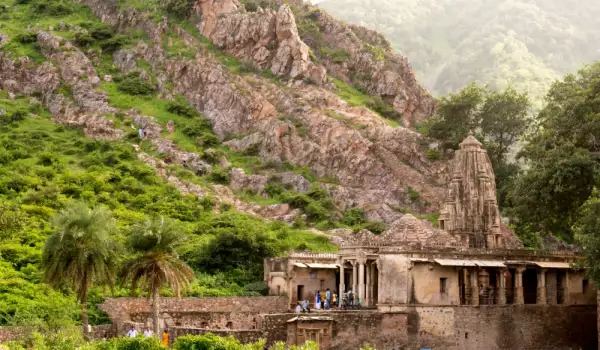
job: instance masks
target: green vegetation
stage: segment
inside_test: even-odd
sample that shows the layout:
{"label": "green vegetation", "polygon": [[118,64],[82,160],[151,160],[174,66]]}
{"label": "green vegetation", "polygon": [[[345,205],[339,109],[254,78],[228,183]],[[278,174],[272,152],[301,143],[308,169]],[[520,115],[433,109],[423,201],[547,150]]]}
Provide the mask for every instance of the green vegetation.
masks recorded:
{"label": "green vegetation", "polygon": [[188,238],[182,234],[182,228],[173,220],[162,217],[156,217],[152,219],[147,219],[135,225],[131,228],[132,233],[129,239],[129,245],[135,256],[125,263],[122,269],[121,278],[124,283],[131,282],[131,293],[135,294],[138,287],[146,292],[152,299],[153,334],[159,334],[159,294],[161,288],[169,287],[178,298],[182,292],[188,290],[190,283],[194,276],[192,269],[179,259],[176,248]]}
{"label": "green vegetation", "polygon": [[[15,350],[33,349],[40,350],[70,350],[74,349],[85,350],[157,350],[168,349],[162,345],[157,337],[146,338],[141,336],[134,338],[125,337],[121,338],[114,338],[104,341],[84,342],[80,335],[72,329],[63,329],[61,331],[49,334],[33,333],[28,340],[21,342],[11,342],[7,344],[9,350]],[[242,344],[231,336],[227,337],[221,337],[208,333],[203,335],[190,335],[178,337],[173,345],[173,349],[178,350],[261,350],[266,349],[265,340],[260,339],[257,343]],[[267,348],[270,350],[318,350],[318,345],[313,342],[308,342],[301,346],[293,345],[289,346],[283,342],[278,342]]]}
{"label": "green vegetation", "polygon": [[366,94],[338,79],[333,78],[333,81],[337,88],[336,93],[344,100],[353,106],[358,106],[368,108],[379,114],[391,127],[396,127],[400,126],[398,122],[401,118],[401,114],[395,110],[389,105],[384,102],[378,97],[373,97]]}
{"label": "green vegetation", "polygon": [[42,258],[42,263],[44,267],[43,281],[57,289],[66,284],[71,287],[81,305],[82,310],[81,314],[84,338],[89,339],[88,328],[87,303],[90,286],[104,284],[113,287],[116,271],[117,250],[115,244],[109,239],[115,228],[113,220],[109,211],[104,207],[97,207],[90,210],[84,203],[75,203],[62,209],[54,218],[57,230],[47,239]]}
{"label": "green vegetation", "polygon": [[365,25],[382,33],[399,53],[408,56],[420,79],[434,93],[441,96],[457,91],[473,81],[479,84],[490,84],[490,88],[502,90],[512,85],[517,91],[530,94],[535,109],[540,108],[545,93],[553,81],[566,73],[573,72],[585,63],[600,59],[600,54],[589,46],[589,42],[597,39],[600,32],[595,20],[600,16],[600,4],[593,0],[580,1],[568,0],[510,0],[490,1],[468,0],[459,6],[452,0],[428,0],[398,5],[394,0],[324,0],[318,5],[338,18],[357,24]]}
{"label": "green vegetation", "polygon": [[[247,284],[262,280],[262,271],[257,268],[258,264],[229,268],[212,269],[198,266],[196,262],[203,256],[211,254],[212,241],[223,241],[220,236],[229,237],[232,232],[255,232],[258,241],[269,245],[263,249],[269,256],[255,256],[261,259],[298,248],[318,251],[332,251],[333,247],[321,237],[280,223],[270,223],[233,211],[216,216],[211,210],[214,200],[182,194],[155,175],[154,171],[136,158],[134,151],[127,141],[109,142],[87,140],[80,131],[54,125],[46,111],[28,103],[28,98],[21,97],[8,101],[5,94],[0,93],[0,105],[7,113],[0,117],[0,200],[1,213],[0,268],[4,277],[0,284],[0,325],[27,325],[52,329],[80,321],[82,313],[77,311],[76,294],[66,288],[57,293],[41,283],[42,249],[47,238],[57,231],[51,224],[54,217],[73,200],[86,201],[92,206],[103,205],[109,208],[115,220],[117,231],[129,233],[131,226],[144,221],[145,217],[162,216],[179,221],[189,238],[186,244],[177,248],[183,260],[195,269],[196,279],[191,285],[187,295],[205,296],[226,295],[252,295],[257,292]],[[142,96],[130,96],[116,92],[115,83],[105,83],[104,87],[113,92],[117,102],[140,103],[138,108],[157,111],[157,117],[191,120],[187,117],[168,113],[169,102]],[[88,301],[90,323],[106,322],[106,318],[96,309],[95,304],[101,303],[107,292],[92,287]],[[115,295],[127,295],[126,289],[116,288]],[[113,237],[117,242],[123,239],[116,232]],[[133,257],[132,253],[124,252],[123,258]],[[34,119],[28,115],[33,112],[40,116]]]}

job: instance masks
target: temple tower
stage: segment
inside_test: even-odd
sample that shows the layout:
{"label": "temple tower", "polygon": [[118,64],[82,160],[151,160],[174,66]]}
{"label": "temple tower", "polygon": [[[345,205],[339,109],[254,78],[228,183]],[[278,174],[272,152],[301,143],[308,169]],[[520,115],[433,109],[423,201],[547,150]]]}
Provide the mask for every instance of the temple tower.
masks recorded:
{"label": "temple tower", "polygon": [[450,167],[451,171],[451,177],[448,185],[445,202],[442,207],[439,219],[440,228],[445,230],[454,235],[460,240],[468,243],[471,248],[504,248],[500,228],[500,216],[497,202],[495,178],[491,163],[485,149],[482,148],[482,144],[470,133],[460,144],[460,148],[456,153]]}

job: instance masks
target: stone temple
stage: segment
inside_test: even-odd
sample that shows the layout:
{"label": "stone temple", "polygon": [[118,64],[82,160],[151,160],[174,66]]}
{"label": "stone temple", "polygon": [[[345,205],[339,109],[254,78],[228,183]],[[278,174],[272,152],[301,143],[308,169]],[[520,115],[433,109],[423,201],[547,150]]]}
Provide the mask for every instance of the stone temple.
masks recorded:
{"label": "stone temple", "polygon": [[[337,254],[292,253],[288,257],[267,259],[264,264],[264,280],[270,288],[270,296],[172,299],[161,298],[160,328],[168,328],[172,340],[181,335],[211,333],[234,336],[244,342],[253,342],[264,337],[269,345],[279,341],[300,345],[309,339],[318,342],[321,349],[356,350],[368,343],[379,349],[540,349],[598,349],[596,295],[594,287],[577,264],[579,258],[573,250],[525,250],[516,236],[502,223],[497,203],[495,179],[489,158],[481,143],[470,134],[461,144],[451,165],[447,191],[437,226],[406,213],[379,236],[363,230],[344,239]],[[123,335],[132,325],[141,329],[152,324],[151,303],[141,298],[109,298],[100,306],[111,318],[114,324],[95,328],[95,336],[101,337],[111,332]],[[298,301],[307,300],[313,304],[315,290],[327,290],[338,292],[352,292],[361,299],[361,309],[313,310],[309,313],[293,313]]]}
{"label": "stone temple", "polygon": [[[438,229],[428,222],[406,214],[379,236],[364,230],[345,239],[338,254],[293,254],[285,258],[268,259],[265,263],[265,279],[274,295],[287,294],[289,304],[294,305],[300,300],[313,300],[314,290],[353,291],[360,299],[363,306],[384,313],[407,313],[407,337],[411,338],[410,331],[417,332],[407,343],[417,342],[419,346],[465,349],[560,349],[594,344],[596,349],[594,321],[595,289],[582,271],[575,268],[578,258],[573,251],[526,251],[516,236],[502,224],[497,202],[495,178],[487,152],[476,138],[470,134],[461,144],[451,165],[445,201],[441,207]],[[580,317],[589,321],[592,328],[588,336],[581,334]],[[572,342],[575,333],[581,338],[581,342]],[[536,328],[535,335],[526,335]]]}

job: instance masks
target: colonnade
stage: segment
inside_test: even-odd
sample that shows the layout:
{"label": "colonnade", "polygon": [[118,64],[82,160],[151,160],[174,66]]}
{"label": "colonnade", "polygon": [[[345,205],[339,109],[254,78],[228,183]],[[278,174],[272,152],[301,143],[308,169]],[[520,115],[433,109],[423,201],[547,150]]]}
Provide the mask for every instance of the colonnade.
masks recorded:
{"label": "colonnade", "polygon": [[[489,274],[486,269],[474,268],[470,270],[471,300],[471,305],[478,305],[482,303],[480,299],[480,287],[488,288]],[[525,300],[523,278],[523,274],[527,268],[518,266],[515,270],[513,290],[513,304],[520,305],[525,304]],[[497,274],[496,278],[497,284],[497,298],[495,303],[499,305],[503,305],[507,304],[506,291],[506,276],[508,268],[497,269],[492,271]],[[537,281],[536,304],[548,304],[547,294],[546,275],[547,270],[543,268],[541,269],[536,269],[537,273]]]}
{"label": "colonnade", "polygon": [[[340,258],[339,265],[340,281],[339,288],[340,294],[350,290],[360,299],[363,306],[370,306],[375,304],[375,288],[377,269],[376,262],[365,258],[357,258],[353,260],[349,259]],[[345,265],[346,261],[350,263],[352,267],[351,279],[347,289],[345,278]]]}

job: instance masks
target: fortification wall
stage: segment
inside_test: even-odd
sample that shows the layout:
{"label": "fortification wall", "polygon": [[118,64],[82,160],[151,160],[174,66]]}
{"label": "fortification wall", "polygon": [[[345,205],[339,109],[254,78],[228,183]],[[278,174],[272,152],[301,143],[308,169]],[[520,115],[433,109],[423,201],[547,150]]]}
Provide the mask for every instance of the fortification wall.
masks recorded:
{"label": "fortification wall", "polygon": [[[288,311],[288,301],[286,296],[270,296],[266,297],[226,297],[204,298],[160,298],[160,312],[161,328],[168,327],[180,327],[222,329],[257,329],[257,318],[259,314],[279,313]],[[108,298],[100,307],[120,329],[123,322],[130,322],[151,325],[152,321],[150,300],[143,298]]]}

